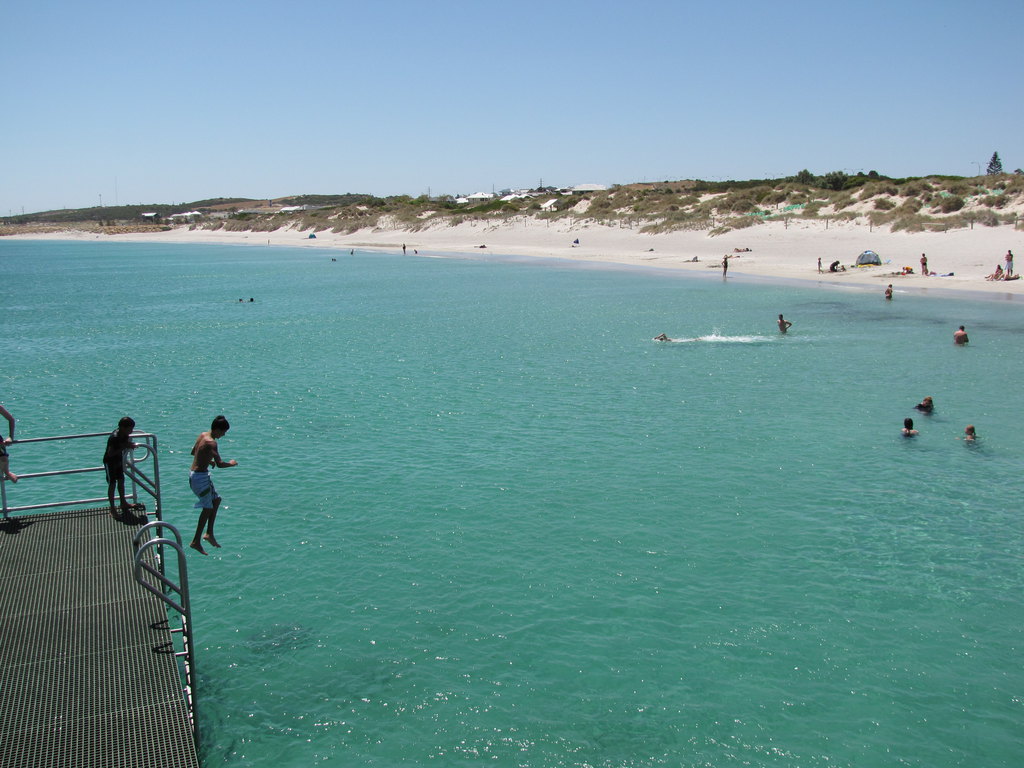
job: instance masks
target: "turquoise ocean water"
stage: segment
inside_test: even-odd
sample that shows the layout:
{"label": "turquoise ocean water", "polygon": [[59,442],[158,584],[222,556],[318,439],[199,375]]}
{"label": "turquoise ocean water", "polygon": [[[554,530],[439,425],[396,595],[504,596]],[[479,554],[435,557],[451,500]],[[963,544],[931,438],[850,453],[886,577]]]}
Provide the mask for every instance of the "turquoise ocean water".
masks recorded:
{"label": "turquoise ocean water", "polygon": [[[1018,766],[1024,751],[1024,523],[1021,512],[1024,419],[1015,386],[1024,379],[1024,304],[881,294],[752,281],[491,257],[441,258],[280,248],[0,241],[2,401],[19,419],[19,438],[110,430],[125,413],[159,437],[166,517],[190,537],[196,518],[186,477],[192,440],[220,412],[233,423],[221,452],[240,466],[214,472],[224,502],[216,530],[224,549],[190,557],[206,766],[421,765],[574,766]],[[42,471],[44,451],[12,447],[14,471]],[[954,348],[950,334],[962,323],[973,337],[969,348]],[[913,441],[898,436],[905,416],[913,416],[922,434]],[[30,481],[8,490],[12,504],[32,500]],[[911,409],[926,394],[938,404],[930,418]],[[969,422],[982,437],[975,446],[958,439]],[[786,338],[775,330],[779,311],[795,324]],[[656,333],[700,341],[655,344]]]}

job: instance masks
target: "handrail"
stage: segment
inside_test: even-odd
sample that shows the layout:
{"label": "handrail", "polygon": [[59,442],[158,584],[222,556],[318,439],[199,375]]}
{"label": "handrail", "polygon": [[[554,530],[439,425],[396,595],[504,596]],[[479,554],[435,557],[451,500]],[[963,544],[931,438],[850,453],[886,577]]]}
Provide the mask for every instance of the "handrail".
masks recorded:
{"label": "handrail", "polygon": [[[138,503],[140,489],[155,500],[154,513],[158,520],[162,519],[162,502],[160,493],[157,437],[153,433],[133,432],[130,437],[137,447],[126,450],[124,456],[125,479],[131,481],[131,497],[133,505]],[[9,506],[7,496],[7,479],[0,474],[0,510],[6,519],[9,512],[17,512],[108,503],[107,497],[75,498],[43,503]],[[19,474],[19,482],[39,478],[103,472],[104,466],[94,466],[24,473]],[[79,434],[53,436],[19,439],[10,444],[16,445],[108,437],[110,433],[85,433]],[[153,463],[152,478],[138,465],[151,459]],[[135,451],[144,451],[143,455],[136,456]]]}
{"label": "handrail", "polygon": [[[182,635],[183,651],[174,654],[183,660],[185,679],[184,689],[194,741],[198,751],[200,740],[198,718],[195,656],[187,573],[187,564],[181,536],[177,528],[167,522],[153,521],[139,530],[133,540],[136,550],[134,558],[134,578],[141,586],[156,596],[179,615],[181,628],[170,632]],[[164,546],[172,547],[177,554],[178,576],[180,583],[176,583],[164,573],[162,550]],[[139,545],[141,534],[157,527],[167,528],[174,534],[174,540],[164,537],[153,538]],[[155,568],[142,558],[153,547],[161,548],[156,556],[160,568]],[[147,574],[159,581],[159,588],[146,579]],[[170,597],[169,590],[178,594],[179,600]]]}
{"label": "handrail", "polygon": [[170,530],[175,537],[176,541],[180,547],[183,543],[183,539],[176,526],[164,521],[158,520],[147,523],[139,528],[133,538],[133,549],[138,550],[140,546],[139,542],[145,532],[158,528],[165,528]]}
{"label": "handrail", "polygon": [[[140,527],[133,537],[134,561],[134,578],[144,588],[156,596],[179,616],[180,629],[170,629],[171,634],[181,634],[184,651],[173,654],[184,662],[184,694],[194,741],[198,751],[199,733],[197,710],[195,653],[185,554],[182,537],[176,527],[163,520],[159,473],[158,444],[156,435],[144,432],[132,432],[130,438],[134,446],[123,451],[126,499],[129,494],[127,484],[130,480],[130,497],[133,504],[138,504],[140,490],[155,500],[154,512],[156,519]],[[8,513],[60,507],[76,507],[101,503],[106,507],[109,503],[109,497],[66,499],[50,502],[9,506],[7,498],[7,479],[0,474],[0,508],[5,519]],[[99,466],[19,473],[19,482],[40,478],[103,472],[106,468]],[[104,432],[31,438],[12,441],[12,445],[105,438],[111,434]],[[171,546],[177,553],[177,583],[166,575],[164,546]],[[142,538],[154,532],[159,533],[164,529],[169,530],[174,538],[158,535],[143,543]],[[156,567],[143,558],[155,547],[150,560],[156,562]],[[152,464],[151,472],[141,465],[150,460]]]}

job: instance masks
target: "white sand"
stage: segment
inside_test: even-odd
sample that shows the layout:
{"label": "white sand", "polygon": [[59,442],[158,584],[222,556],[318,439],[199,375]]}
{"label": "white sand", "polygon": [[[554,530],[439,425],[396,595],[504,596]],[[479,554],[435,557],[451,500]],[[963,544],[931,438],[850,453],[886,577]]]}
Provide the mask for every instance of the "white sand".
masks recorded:
{"label": "white sand", "polygon": [[[1024,272],[1024,232],[1009,225],[957,230],[941,233],[894,233],[885,228],[871,228],[865,223],[804,221],[770,222],[712,237],[704,231],[684,231],[655,235],[641,234],[635,230],[567,220],[552,222],[520,217],[501,223],[468,222],[457,226],[441,225],[415,232],[401,229],[364,229],[349,235],[320,231],[310,240],[309,233],[285,228],[270,233],[213,231],[181,227],[165,232],[105,236],[76,232],[13,236],[37,239],[104,239],[127,242],[213,243],[304,247],[329,251],[359,249],[400,250],[404,242],[410,255],[417,250],[422,257],[449,254],[500,255],[557,258],[709,273],[712,268],[720,274],[723,255],[730,255],[729,279],[742,279],[747,276],[815,281],[819,284],[882,291],[891,282],[897,293],[926,291],[940,296],[948,291],[976,291],[994,298],[1024,298],[1024,280],[991,282],[984,279],[1003,261],[1008,248],[1020,257],[1014,269]],[[883,266],[849,269],[861,252],[869,249],[879,253]],[[927,254],[929,268],[939,276],[920,275],[920,254]],[[827,266],[838,258],[849,271],[829,275]],[[914,275],[892,275],[906,265],[914,269]],[[817,261],[820,256],[825,273],[818,275]],[[750,252],[734,252],[748,247]]]}

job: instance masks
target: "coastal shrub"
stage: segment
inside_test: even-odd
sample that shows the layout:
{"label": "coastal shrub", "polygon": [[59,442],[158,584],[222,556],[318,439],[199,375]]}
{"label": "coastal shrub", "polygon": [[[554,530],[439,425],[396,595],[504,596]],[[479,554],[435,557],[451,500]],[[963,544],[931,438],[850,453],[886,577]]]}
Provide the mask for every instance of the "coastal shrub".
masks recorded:
{"label": "coastal shrub", "polygon": [[747,196],[741,194],[729,201],[728,210],[734,213],[745,213],[753,211],[757,206],[757,201],[751,196]]}
{"label": "coastal shrub", "polygon": [[980,209],[973,211],[962,214],[966,221],[975,223],[989,227],[995,227],[1001,224],[1000,216],[990,209]]}
{"label": "coastal shrub", "polygon": [[988,195],[982,198],[980,205],[990,208],[1004,208],[1008,201],[1008,197],[1005,193],[1000,195]]}
{"label": "coastal shrub", "polygon": [[874,208],[878,211],[892,211],[897,205],[888,197],[877,197],[874,202]]}
{"label": "coastal shrub", "polygon": [[923,181],[915,181],[905,184],[900,190],[900,195],[908,197],[917,197],[928,194],[932,191],[931,185]]}
{"label": "coastal shrub", "polygon": [[749,216],[728,217],[708,233],[712,236],[726,233],[730,231],[737,230],[759,225],[763,223],[761,217]]}
{"label": "coastal shrub", "polygon": [[922,201],[914,197],[907,197],[902,203],[897,210],[900,215],[903,216],[913,215],[918,213],[924,205]]}
{"label": "coastal shrub", "polygon": [[888,224],[894,219],[894,214],[884,211],[873,210],[866,213],[866,215],[871,225],[876,227]]}
{"label": "coastal shrub", "polygon": [[951,194],[947,196],[942,197],[938,203],[937,208],[943,213],[952,213],[961,210],[964,206],[965,202],[963,198],[958,195]]}
{"label": "coastal shrub", "polygon": [[927,224],[934,221],[929,217],[918,214],[901,216],[893,220],[890,224],[891,231],[904,231],[910,233],[925,231]]}
{"label": "coastal shrub", "polygon": [[839,191],[845,188],[848,180],[850,179],[849,175],[842,171],[833,171],[824,175],[820,180],[819,185],[824,188]]}
{"label": "coastal shrub", "polygon": [[641,227],[640,232],[653,234],[683,230],[703,230],[711,228],[711,217],[705,212],[700,210],[679,208],[675,211],[671,211],[656,221],[649,221]]}
{"label": "coastal shrub", "polygon": [[787,201],[789,194],[786,190],[774,190],[765,195],[760,201],[761,205],[766,206],[776,206]]}
{"label": "coastal shrub", "polygon": [[854,203],[853,194],[845,193],[833,197],[830,201],[835,211],[839,211]]}

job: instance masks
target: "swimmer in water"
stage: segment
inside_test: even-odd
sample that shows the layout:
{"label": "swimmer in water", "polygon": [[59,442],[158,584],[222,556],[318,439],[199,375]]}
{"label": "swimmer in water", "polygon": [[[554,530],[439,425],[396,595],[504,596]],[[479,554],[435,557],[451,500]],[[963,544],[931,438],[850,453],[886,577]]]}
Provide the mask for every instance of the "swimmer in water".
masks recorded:
{"label": "swimmer in water", "polygon": [[915,409],[925,413],[932,413],[934,408],[933,400],[931,396],[926,396],[920,403],[915,406]]}
{"label": "swimmer in water", "polygon": [[967,425],[965,429],[964,440],[969,441],[975,441],[977,437],[974,425]]}
{"label": "swimmer in water", "polygon": [[958,330],[954,332],[953,339],[955,345],[965,345],[969,343],[969,339],[964,326],[960,325]]}
{"label": "swimmer in water", "polygon": [[778,323],[779,331],[784,334],[787,333],[788,329],[794,324],[784,319],[783,314],[778,314]]}
{"label": "swimmer in water", "polygon": [[919,433],[914,427],[912,419],[908,417],[904,419],[904,426],[901,433],[904,437],[913,437],[918,435]]}

